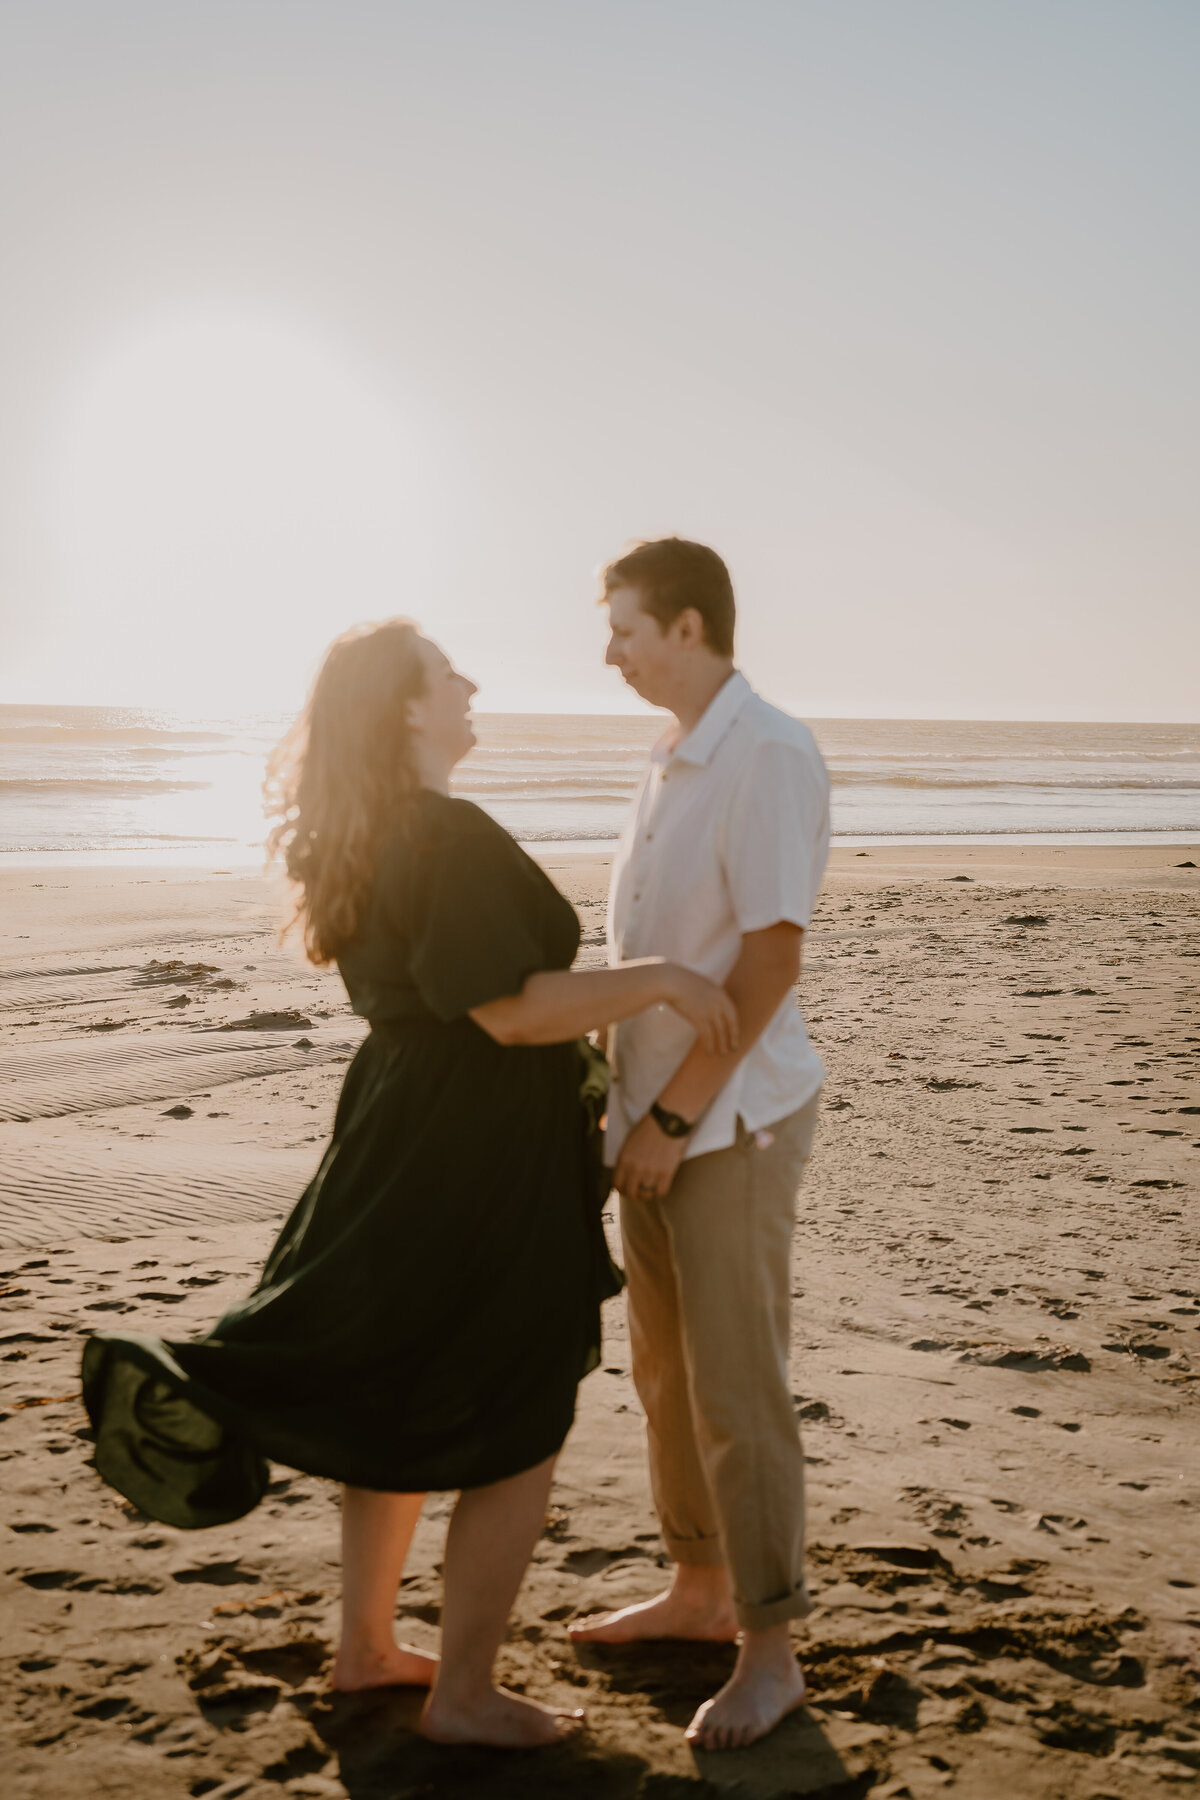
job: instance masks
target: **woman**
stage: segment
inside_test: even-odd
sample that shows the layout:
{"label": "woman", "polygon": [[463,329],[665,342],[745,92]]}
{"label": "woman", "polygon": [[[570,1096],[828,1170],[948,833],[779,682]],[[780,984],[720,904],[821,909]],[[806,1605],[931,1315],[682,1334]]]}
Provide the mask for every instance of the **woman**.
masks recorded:
{"label": "woman", "polygon": [[[257,1289],[199,1341],[169,1343],[128,1334],[99,1334],[85,1348],[84,1385],[100,1474],[151,1516],[184,1528],[224,1522],[250,1511],[266,1487],[268,1458],[343,1482],[343,1628],[332,1681],[344,1691],[397,1683],[429,1686],[421,1727],[434,1740],[526,1746],[555,1742],[578,1721],[495,1687],[492,1664],[544,1518],[554,1462],[572,1422],[578,1380],[600,1359],[599,1302],[619,1287],[599,1222],[603,1188],[594,1146],[595,1072],[578,1041],[584,1033],[663,1002],[680,1011],[715,1052],[733,1042],[737,1016],[723,991],[689,971],[654,959],[597,972],[572,972],[579,920],[545,874],[486,813],[449,795],[450,773],[475,741],[468,713],[474,686],[406,621],[352,631],[329,650],[300,723],[276,756],[272,781],[282,819],[271,835],[299,889],[298,911],[311,961],[337,961],[353,1006],[372,1026],[346,1075],[328,1151],[274,1246]],[[396,1592],[426,1489],[461,1490],[446,1539],[441,1663],[393,1638]]]}

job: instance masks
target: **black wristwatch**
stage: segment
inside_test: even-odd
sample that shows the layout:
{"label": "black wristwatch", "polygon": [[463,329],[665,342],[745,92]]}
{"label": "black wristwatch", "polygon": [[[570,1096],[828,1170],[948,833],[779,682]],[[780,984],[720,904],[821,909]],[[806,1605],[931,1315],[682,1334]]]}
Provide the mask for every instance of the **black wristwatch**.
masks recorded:
{"label": "black wristwatch", "polygon": [[679,1114],[664,1108],[655,1101],[650,1104],[649,1114],[667,1137],[674,1139],[686,1138],[694,1128],[694,1123],[688,1121]]}

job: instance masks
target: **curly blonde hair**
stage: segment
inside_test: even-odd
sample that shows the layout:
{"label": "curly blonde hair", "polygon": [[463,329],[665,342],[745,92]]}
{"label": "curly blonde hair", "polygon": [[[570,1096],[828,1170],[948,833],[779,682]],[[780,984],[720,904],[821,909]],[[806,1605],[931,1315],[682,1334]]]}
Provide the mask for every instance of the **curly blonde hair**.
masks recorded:
{"label": "curly blonde hair", "polygon": [[302,714],[269,758],[264,789],[267,814],[276,820],[267,838],[269,856],[281,855],[289,878],[300,890],[291,924],[301,923],[307,958],[318,966],[330,963],[359,930],[369,899],[381,834],[389,822],[403,817],[419,786],[404,703],[423,692],[425,681],[418,628],[408,620],[396,619],[356,627],[337,639],[327,651]]}

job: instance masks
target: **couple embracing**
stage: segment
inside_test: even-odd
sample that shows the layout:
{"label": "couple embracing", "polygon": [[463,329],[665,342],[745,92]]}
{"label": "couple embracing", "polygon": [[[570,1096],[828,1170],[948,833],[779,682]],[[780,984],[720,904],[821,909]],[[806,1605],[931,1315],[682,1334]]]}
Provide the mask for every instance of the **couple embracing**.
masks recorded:
{"label": "couple embracing", "polygon": [[[579,920],[547,876],[485,812],[449,794],[451,772],[472,745],[471,682],[407,622],[354,631],[329,650],[302,718],[275,760],[276,845],[295,884],[309,958],[338,965],[353,1007],[372,1027],[348,1070],[322,1164],[281,1231],[256,1289],[197,1341],[99,1333],[85,1348],[83,1379],[100,1474],[150,1516],[184,1528],[224,1523],[250,1512],[267,1488],[268,1459],[342,1483],[342,1632],[332,1683],[344,1691],[405,1683],[429,1688],[421,1727],[432,1740],[529,1747],[560,1741],[580,1720],[496,1687],[493,1662],[544,1520],[555,1462],[572,1423],[578,1383],[600,1360],[600,1304],[622,1286],[604,1240],[600,1207],[618,1189],[635,1384],[646,1414],[651,1482],[674,1578],[658,1599],[572,1624],[577,1643],[621,1643],[654,1638],[739,1641],[735,1672],[688,1728],[699,1747],[736,1748],[767,1733],[804,1694],[788,1624],[809,1610],[803,1570],[803,1461],[788,1384],[789,1254],[796,1191],[811,1144],[822,1072],[793,1001],[801,946],[828,851],[828,778],[808,729],[760,699],[733,665],[734,596],[725,563],[705,546],[672,538],[639,545],[604,571],[612,663],[640,696],[675,716],[653,753],[612,871],[608,969],[575,971]],[[445,1547],[440,1659],[395,1642],[396,1591],[428,1490],[458,1492]],[[607,1032],[612,1067],[608,1074],[588,1035]]]}

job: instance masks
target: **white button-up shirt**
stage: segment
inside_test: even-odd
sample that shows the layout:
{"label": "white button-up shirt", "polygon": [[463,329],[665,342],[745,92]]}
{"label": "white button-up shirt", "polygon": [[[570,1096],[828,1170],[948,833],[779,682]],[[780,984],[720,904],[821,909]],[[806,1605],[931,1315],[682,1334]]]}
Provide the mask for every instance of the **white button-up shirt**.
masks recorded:
{"label": "white button-up shirt", "polygon": [[[829,841],[829,778],[813,736],[804,724],[761,699],[738,671],[721,688],[693,730],[677,743],[675,726],[656,745],[615,858],[609,896],[608,943],[610,963],[659,954],[723,983],[740,955],[742,935],[785,921],[807,928],[827,858]],[[790,993],[688,1139],[688,1158],[733,1144],[739,1117],[750,1131],[763,1129],[799,1108],[819,1091],[825,1072]],[[641,1013],[616,1027],[606,1143],[606,1160],[615,1165],[623,1142],[684,1059],[695,1039],[694,1029],[665,1004]]]}

